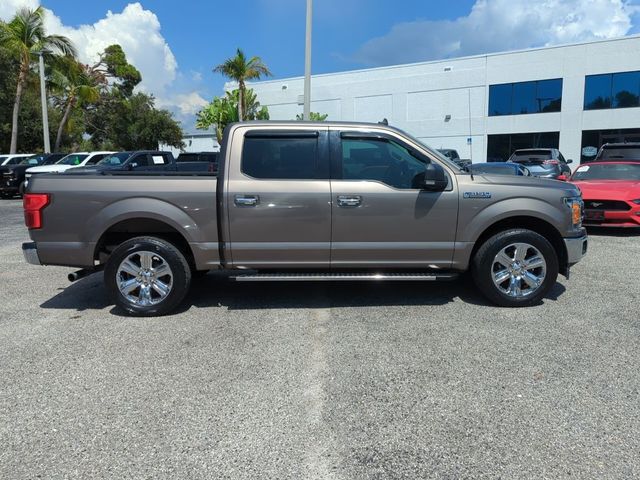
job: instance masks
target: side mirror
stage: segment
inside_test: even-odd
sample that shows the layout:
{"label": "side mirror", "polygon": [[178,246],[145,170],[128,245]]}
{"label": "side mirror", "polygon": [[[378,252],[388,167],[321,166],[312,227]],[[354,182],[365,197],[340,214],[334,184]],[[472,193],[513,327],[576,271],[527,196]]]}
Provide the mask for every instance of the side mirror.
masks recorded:
{"label": "side mirror", "polygon": [[572,159],[568,159],[567,158],[566,163],[569,164],[573,163],[573,160]]}
{"label": "side mirror", "polygon": [[447,177],[443,167],[434,163],[429,163],[425,169],[424,176],[421,183],[421,189],[423,190],[436,192],[445,190],[448,184]]}
{"label": "side mirror", "polygon": [[129,164],[129,170],[132,170],[138,167],[138,164],[135,162],[133,162]]}

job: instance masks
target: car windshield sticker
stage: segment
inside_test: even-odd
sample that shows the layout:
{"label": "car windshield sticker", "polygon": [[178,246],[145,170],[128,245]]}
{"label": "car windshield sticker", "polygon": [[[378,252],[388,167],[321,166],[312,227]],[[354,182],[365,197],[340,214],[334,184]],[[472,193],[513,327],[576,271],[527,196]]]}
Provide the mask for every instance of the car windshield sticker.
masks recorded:
{"label": "car windshield sticker", "polygon": [[472,198],[482,198],[486,199],[491,198],[492,194],[489,192],[464,192],[463,197],[467,199]]}
{"label": "car windshield sticker", "polygon": [[154,164],[159,165],[164,164],[164,161],[162,156],[158,156],[154,155],[152,158]]}
{"label": "car windshield sticker", "polygon": [[579,167],[576,171],[579,172],[586,172],[588,171],[590,167],[588,166],[583,166]]}

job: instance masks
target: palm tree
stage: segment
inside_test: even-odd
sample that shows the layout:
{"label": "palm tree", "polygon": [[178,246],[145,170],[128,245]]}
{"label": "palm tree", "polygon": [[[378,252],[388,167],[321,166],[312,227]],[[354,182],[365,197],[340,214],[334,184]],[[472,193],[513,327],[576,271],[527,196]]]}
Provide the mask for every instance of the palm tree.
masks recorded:
{"label": "palm tree", "polygon": [[68,38],[60,35],[47,35],[44,26],[44,11],[41,6],[34,10],[27,8],[19,9],[13,19],[5,24],[0,24],[0,44],[20,59],[19,74],[16,89],[16,94],[13,111],[10,153],[15,153],[17,149],[18,125],[18,119],[22,94],[27,78],[31,64],[39,52],[43,52],[44,59],[49,61],[53,58],[54,52],[75,57],[76,53],[75,49]]}
{"label": "palm tree", "polygon": [[63,57],[57,62],[57,67],[53,71],[51,81],[52,87],[60,96],[60,104],[64,113],[58,128],[54,151],[58,151],[62,139],[62,135],[67,124],[71,113],[75,106],[80,106],[86,104],[96,103],[100,97],[100,83],[106,84],[106,79],[103,83],[99,74],[95,74],[89,67],[78,62],[71,57]]}
{"label": "palm tree", "polygon": [[260,57],[255,56],[250,58],[248,61],[243,51],[239,47],[235,56],[228,59],[223,63],[215,67],[213,71],[221,74],[238,83],[239,96],[238,107],[238,117],[241,122],[245,118],[244,111],[244,103],[243,99],[246,91],[245,81],[250,80],[259,79],[263,76],[271,76],[271,73]]}

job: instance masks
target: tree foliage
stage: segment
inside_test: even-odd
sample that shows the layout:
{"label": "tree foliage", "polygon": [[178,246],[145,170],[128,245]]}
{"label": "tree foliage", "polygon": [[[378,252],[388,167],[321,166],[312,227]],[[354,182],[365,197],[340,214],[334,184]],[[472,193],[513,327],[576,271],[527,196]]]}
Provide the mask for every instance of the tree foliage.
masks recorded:
{"label": "tree foliage", "polygon": [[[224,97],[214,97],[211,103],[201,109],[196,115],[196,128],[206,130],[212,127],[214,128],[218,142],[222,142],[222,135],[226,126],[231,123],[238,121],[240,91],[237,89],[226,93]],[[257,100],[257,96],[252,89],[247,89],[243,97],[243,110],[245,113],[245,120],[269,120],[269,115],[268,110],[266,106],[261,106]]]}
{"label": "tree foliage", "polygon": [[[328,116],[328,114],[322,114],[318,112],[310,112],[310,121],[316,121],[321,122],[326,120]],[[297,114],[296,116],[296,120],[298,121],[302,121],[303,119],[303,115],[301,114]]]}

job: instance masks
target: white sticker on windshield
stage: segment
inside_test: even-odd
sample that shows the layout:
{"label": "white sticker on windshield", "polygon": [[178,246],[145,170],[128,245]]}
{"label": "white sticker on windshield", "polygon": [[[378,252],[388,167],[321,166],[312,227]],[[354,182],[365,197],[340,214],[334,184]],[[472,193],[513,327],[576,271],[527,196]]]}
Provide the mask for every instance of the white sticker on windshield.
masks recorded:
{"label": "white sticker on windshield", "polygon": [[152,158],[154,164],[159,165],[164,164],[164,160],[162,156],[153,155]]}
{"label": "white sticker on windshield", "polygon": [[583,166],[579,167],[576,171],[579,172],[586,172],[588,171],[590,167],[588,166]]}

